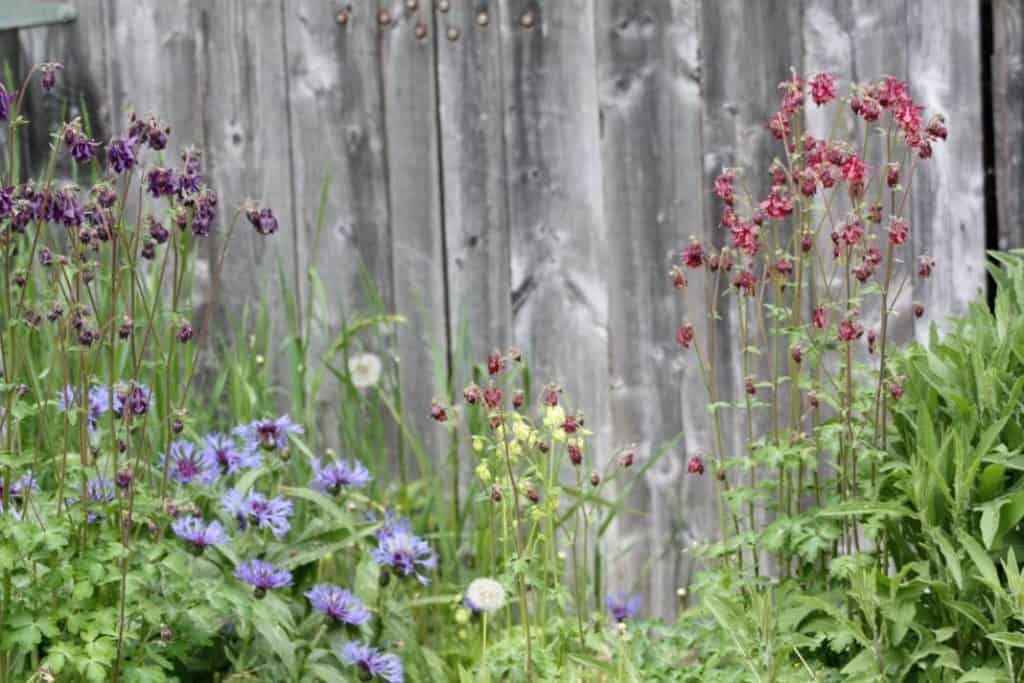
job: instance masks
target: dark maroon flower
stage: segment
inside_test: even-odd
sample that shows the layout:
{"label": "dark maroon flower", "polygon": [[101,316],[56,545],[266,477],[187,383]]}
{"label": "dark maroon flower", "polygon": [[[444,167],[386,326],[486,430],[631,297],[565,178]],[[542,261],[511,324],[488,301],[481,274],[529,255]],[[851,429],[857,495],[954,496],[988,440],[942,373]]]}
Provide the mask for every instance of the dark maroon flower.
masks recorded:
{"label": "dark maroon flower", "polygon": [[481,400],[481,391],[479,387],[475,385],[471,385],[464,388],[463,395],[464,399],[468,404],[475,405]]}
{"label": "dark maroon flower", "polygon": [[782,164],[776,161],[771,166],[769,170],[772,186],[777,187],[786,186],[788,179],[786,170],[782,165]]}
{"label": "dark maroon flower", "polygon": [[566,415],[562,427],[563,431],[568,434],[574,434],[578,430],[579,424],[577,416],[569,414],[571,415]]}
{"label": "dark maroon flower", "polygon": [[853,269],[854,277],[861,283],[865,283],[874,273],[875,269],[873,265],[870,261],[864,260],[857,267]]}
{"label": "dark maroon flower", "polygon": [[944,117],[939,114],[935,114],[929,122],[926,129],[927,134],[933,138],[936,139],[946,140],[948,133],[945,123]]}
{"label": "dark maroon flower", "polygon": [[149,233],[153,240],[158,244],[164,244],[168,240],[170,236],[169,232],[161,223],[156,221],[151,215],[146,219],[150,224],[150,228]]}
{"label": "dark maroon flower", "polygon": [[632,466],[635,460],[635,454],[631,451],[627,451],[620,456],[619,461],[619,465],[624,468],[628,468]]}
{"label": "dark maroon flower", "polygon": [[193,234],[200,237],[209,235],[212,224],[216,217],[216,208],[218,200],[216,193],[208,189],[199,195],[192,219],[192,230]]}
{"label": "dark maroon flower", "polygon": [[747,377],[744,381],[744,389],[747,394],[752,396],[756,394],[756,386],[752,377]]}
{"label": "dark maroon flower", "polygon": [[901,167],[898,162],[891,162],[887,164],[886,171],[886,180],[888,188],[896,188],[899,184]]}
{"label": "dark maroon flower", "polygon": [[889,386],[890,394],[894,400],[898,400],[904,395],[904,390],[901,384],[897,382],[891,382]]}
{"label": "dark maroon flower", "polygon": [[820,404],[817,396],[814,391],[809,391],[807,395],[808,403],[811,408],[818,408]]}
{"label": "dark maroon flower", "polygon": [[155,118],[151,118],[144,132],[144,139],[151,149],[158,151],[162,150],[166,148],[170,131],[169,127],[161,125]]}
{"label": "dark maroon flower", "polygon": [[734,201],[734,184],[735,174],[732,169],[725,169],[716,179],[714,185],[715,194],[727,204],[731,206]]}
{"label": "dark maroon flower", "polygon": [[501,390],[497,387],[491,386],[484,390],[484,401],[488,408],[493,409],[497,408],[501,404],[503,395]]}
{"label": "dark maroon flower", "polygon": [[92,345],[98,336],[96,332],[83,325],[79,332],[78,340],[81,344],[88,347]]}
{"label": "dark maroon flower", "polygon": [[692,474],[703,475],[705,471],[705,466],[700,456],[694,455],[689,460],[687,467],[688,473]]}
{"label": "dark maroon flower", "polygon": [[803,351],[802,347],[798,343],[791,348],[791,357],[795,363],[800,364],[803,359]]}
{"label": "dark maroon flower", "polygon": [[704,250],[700,243],[695,240],[683,250],[682,258],[685,266],[692,269],[701,268],[704,264],[706,259]]}
{"label": "dark maroon flower", "polygon": [[929,278],[935,266],[935,260],[933,257],[926,255],[922,255],[919,259],[919,264],[918,275],[925,279]]}
{"label": "dark maroon flower", "polygon": [[62,69],[64,67],[59,63],[42,64],[42,70],[41,87],[46,92],[52,92],[56,84],[56,72]]}
{"label": "dark maroon flower", "polygon": [[[684,273],[678,266],[673,266],[672,270],[670,273],[674,287],[678,289],[683,289],[687,287],[688,283]],[[711,261],[713,270],[717,269],[717,257],[712,257]]]}
{"label": "dark maroon flower", "polygon": [[760,207],[768,216],[774,219],[781,219],[786,217],[792,213],[793,209],[793,203],[790,197],[783,190],[775,189],[770,193],[768,198],[760,203]]}
{"label": "dark maroon flower", "polygon": [[801,239],[801,249],[802,253],[806,254],[810,252],[813,247],[813,242],[812,238],[810,234],[804,233]]}
{"label": "dark maroon flower", "polygon": [[788,117],[785,113],[780,111],[774,114],[770,119],[767,125],[768,129],[777,140],[782,140],[788,137],[792,133],[791,123]]}
{"label": "dark maroon flower", "polygon": [[537,488],[533,484],[529,484],[525,493],[528,500],[535,504],[540,502],[541,498],[540,493]]}
{"label": "dark maroon flower", "polygon": [[175,336],[180,343],[185,344],[191,341],[194,336],[194,328],[187,321],[181,325]]}
{"label": "dark maroon flower", "polygon": [[495,351],[488,355],[487,363],[488,373],[492,376],[499,374],[504,370],[505,366],[504,360],[499,352]]}
{"label": "dark maroon flower", "polygon": [[818,177],[813,170],[809,168],[804,168],[798,175],[800,193],[807,197],[813,197],[817,191]]}
{"label": "dark maroon flower", "polygon": [[913,305],[913,313],[916,318],[920,318],[924,315],[925,309],[924,305],[916,301]]}
{"label": "dark maroon flower", "polygon": [[874,355],[877,339],[877,335],[876,330],[872,329],[867,332],[867,338],[868,348],[869,354]]}
{"label": "dark maroon flower", "polygon": [[865,251],[863,258],[865,261],[871,263],[875,267],[881,264],[882,256],[880,249],[878,247],[872,246]]}
{"label": "dark maroon flower", "polygon": [[834,75],[826,72],[815,74],[809,81],[811,96],[816,105],[820,106],[829,102],[836,97],[836,87]]}
{"label": "dark maroon flower", "polygon": [[863,334],[863,328],[860,324],[849,318],[846,318],[840,322],[838,333],[840,340],[844,342],[850,342],[860,338]]}
{"label": "dark maroon flower", "polygon": [[570,461],[574,466],[579,466],[582,462],[582,452],[577,444],[568,444],[568,453]]}
{"label": "dark maroon flower", "polygon": [[446,412],[443,407],[436,403],[431,406],[430,414],[431,418],[436,421],[442,423],[446,422],[448,418]]}
{"label": "dark maroon flower", "polygon": [[525,401],[525,393],[521,390],[516,390],[513,394],[512,398],[512,402],[513,408],[517,410],[521,408]]}
{"label": "dark maroon flower", "polygon": [[136,164],[135,150],[137,142],[133,137],[115,137],[109,143],[107,149],[108,162],[112,169],[116,173],[122,173],[133,168]]}
{"label": "dark maroon flower", "polygon": [[254,208],[247,211],[247,216],[249,221],[259,234],[265,236],[273,234],[278,230],[278,222],[270,208],[265,208],[258,210]]}
{"label": "dark maroon flower", "polygon": [[145,240],[140,251],[140,254],[143,259],[149,260],[153,260],[155,257],[155,243],[150,240]]}
{"label": "dark maroon flower", "polygon": [[173,169],[162,167],[155,167],[148,172],[147,177],[148,190],[154,198],[158,198],[162,196],[169,196],[175,194],[177,190],[176,182]]}
{"label": "dark maroon flower", "polygon": [[905,244],[909,236],[909,226],[903,219],[894,218],[890,224],[889,233],[889,240],[892,245],[900,245]]}
{"label": "dark maroon flower", "polygon": [[134,329],[134,324],[131,318],[125,316],[123,319],[121,324],[118,329],[118,335],[121,340],[126,339],[130,337],[132,332]]}
{"label": "dark maroon flower", "polygon": [[855,218],[845,224],[840,234],[840,238],[843,243],[848,246],[852,246],[858,244],[863,236],[863,227],[861,222]]}
{"label": "dark maroon flower", "polygon": [[748,270],[745,269],[738,272],[733,279],[733,285],[743,293],[752,297],[755,293],[755,287],[757,280],[754,274]]}
{"label": "dark maroon flower", "polygon": [[491,491],[491,497],[492,501],[496,503],[501,501],[503,497],[500,487],[494,484]]}
{"label": "dark maroon flower", "polygon": [[554,406],[558,405],[559,401],[559,393],[557,389],[549,387],[545,392],[544,399],[545,405],[550,406]]}
{"label": "dark maroon flower", "polygon": [[774,270],[781,276],[784,278],[792,274],[794,267],[791,260],[784,258],[778,261],[774,266]]}
{"label": "dark maroon flower", "polygon": [[116,486],[122,490],[127,489],[131,486],[133,479],[133,472],[128,468],[117,473],[115,480]]}
{"label": "dark maroon flower", "polygon": [[694,329],[691,323],[684,323],[679,328],[676,335],[676,340],[679,345],[686,349],[690,348],[691,345],[694,338]]}

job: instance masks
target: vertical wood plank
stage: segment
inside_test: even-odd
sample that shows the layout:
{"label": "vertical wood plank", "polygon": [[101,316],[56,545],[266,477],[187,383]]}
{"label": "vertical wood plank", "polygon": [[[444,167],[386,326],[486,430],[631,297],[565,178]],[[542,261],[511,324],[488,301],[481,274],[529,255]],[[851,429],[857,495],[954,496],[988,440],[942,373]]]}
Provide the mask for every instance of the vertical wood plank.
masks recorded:
{"label": "vertical wood plank", "polygon": [[285,308],[279,285],[279,271],[292,289],[297,281],[296,255],[302,244],[301,232],[296,227],[292,198],[290,141],[287,102],[289,94],[284,48],[282,0],[236,0],[201,6],[199,18],[205,38],[202,43],[202,69],[207,76],[204,89],[195,96],[203,116],[207,152],[204,162],[210,184],[220,195],[220,215],[209,257],[221,251],[234,212],[248,197],[274,209],[282,228],[276,236],[255,240],[248,222],[242,217],[231,238],[223,268],[212,273],[212,287],[220,321],[218,332],[228,332],[228,325],[238,319],[242,305],[254,310],[266,296],[271,310],[272,339],[277,349],[285,333]]}
{"label": "vertical wood plank", "polygon": [[1024,5],[1018,0],[994,0],[992,7],[993,44],[992,67],[992,86],[996,164],[996,186],[998,197],[999,249],[1024,248],[1024,150]]}
{"label": "vertical wood plank", "polygon": [[[454,3],[449,12],[437,14],[439,108],[442,140],[445,227],[450,308],[450,336],[455,350],[472,362],[479,362],[492,350],[506,347],[511,342],[511,313],[508,204],[506,193],[505,145],[500,30],[503,19],[502,3],[491,0]],[[470,379],[462,376],[457,387]],[[464,340],[469,347],[458,348]]]}
{"label": "vertical wood plank", "polygon": [[[378,49],[380,36],[374,3],[345,10],[332,0],[304,0],[287,4],[284,15],[290,95],[290,132],[294,165],[295,237],[298,241],[299,284],[305,297],[310,296],[305,276],[311,266],[318,270],[327,300],[313,310],[315,337],[309,341],[314,359],[319,357],[327,341],[323,331],[335,334],[346,321],[370,308],[372,300],[365,281],[368,275],[387,310],[393,308],[385,139]],[[321,397],[325,422],[321,433],[335,446],[334,429],[325,421],[335,413],[329,407],[336,397],[335,382],[329,381]],[[317,237],[317,218],[324,181],[328,181],[322,233]]]}
{"label": "vertical wood plank", "polygon": [[711,537],[716,525],[710,477],[683,476],[685,452],[706,450],[711,438],[704,411],[680,406],[680,398],[700,396],[704,391],[697,366],[677,346],[674,335],[685,314],[699,324],[704,282],[694,280],[684,296],[675,291],[665,274],[689,234],[702,234],[701,151],[697,3],[692,0],[621,0],[598,5],[596,31],[602,134],[604,205],[608,229],[609,339],[611,383],[610,400],[615,443],[635,443],[637,453],[648,457],[684,428],[683,411],[689,415],[685,446],[667,454],[634,489],[628,506],[648,514],[623,518],[613,542],[616,550],[630,553],[620,564],[619,589],[642,589],[650,614],[666,618],[675,617],[675,589],[686,586],[694,568],[686,551],[693,542]]}
{"label": "vertical wood plank", "polygon": [[943,330],[946,317],[964,312],[969,304],[982,294],[985,283],[985,244],[983,130],[981,99],[980,28],[978,3],[962,3],[955,0],[908,0],[909,52],[909,72],[917,101],[928,106],[930,112],[945,113],[950,131],[948,141],[934,144],[934,157],[919,167],[911,200],[911,224],[918,238],[914,244],[915,257],[927,253],[937,261],[937,272],[926,281],[914,278],[914,299],[924,304],[928,315],[914,325],[918,341],[927,341],[929,319],[936,321]]}
{"label": "vertical wood plank", "polygon": [[[398,329],[399,377],[402,391],[403,415],[420,434],[428,455],[439,459],[445,451],[447,432],[428,419],[432,398],[442,396],[447,370],[447,311],[439,154],[436,79],[435,23],[428,3],[381,2],[381,12],[386,12],[386,22],[379,20],[387,163],[394,306],[409,322]],[[407,448],[405,459],[412,457]]]}
{"label": "vertical wood plank", "polygon": [[[582,0],[535,1],[511,0],[501,25],[510,225],[513,325],[517,344],[529,352],[535,384],[555,381],[564,387],[566,409],[585,411],[587,427],[594,431],[592,452],[586,456],[601,465],[608,456],[611,433],[608,380],[609,374],[608,231],[602,200],[602,180],[593,3]],[[610,585],[619,583],[614,565]],[[608,558],[611,563],[617,559],[613,552]]]}

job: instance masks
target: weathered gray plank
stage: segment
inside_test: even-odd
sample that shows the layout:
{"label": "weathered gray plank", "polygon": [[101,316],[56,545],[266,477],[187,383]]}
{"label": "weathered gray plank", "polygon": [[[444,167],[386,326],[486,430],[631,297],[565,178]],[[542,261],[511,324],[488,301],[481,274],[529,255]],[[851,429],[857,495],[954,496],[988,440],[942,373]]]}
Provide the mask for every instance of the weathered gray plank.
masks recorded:
{"label": "weathered gray plank", "polygon": [[640,458],[651,456],[670,437],[687,427],[685,446],[667,454],[634,489],[628,507],[648,512],[646,517],[625,516],[616,530],[615,551],[630,549],[629,558],[620,562],[619,589],[642,589],[650,613],[667,618],[675,617],[675,589],[687,586],[694,565],[687,550],[692,542],[709,539],[717,524],[710,477],[683,476],[686,452],[706,451],[712,440],[705,412],[696,400],[686,400],[680,410],[680,399],[699,396],[705,391],[693,355],[679,349],[674,336],[686,313],[694,323],[703,323],[704,281],[697,276],[685,292],[677,292],[665,274],[690,234],[703,234],[700,154],[699,35],[695,2],[691,0],[620,1],[599,4],[596,29],[604,178],[604,204],[608,228],[611,407],[614,444],[633,443]]}
{"label": "weathered gray plank", "polygon": [[210,259],[220,252],[235,210],[249,197],[273,209],[281,225],[279,234],[258,240],[243,216],[235,229],[223,269],[211,273],[218,332],[226,332],[231,323],[237,321],[242,305],[257,308],[265,296],[271,310],[272,339],[277,350],[286,332],[286,312],[279,284],[279,271],[293,290],[298,278],[296,255],[302,241],[292,201],[290,133],[286,104],[289,94],[284,48],[284,30],[281,0],[235,0],[201,6],[198,13],[203,32],[201,60],[205,86],[196,94],[197,106],[203,115],[206,155],[204,162],[210,184],[218,191],[220,217],[215,233],[218,239],[210,241]]}
{"label": "weathered gray plank", "polygon": [[[330,0],[303,0],[288,5],[284,15],[290,95],[288,102],[294,176],[295,236],[298,242],[299,282],[305,300],[311,293],[305,278],[309,267],[317,268],[327,300],[313,309],[313,339],[308,340],[314,358],[319,358],[329,335],[337,333],[343,323],[371,307],[364,276],[370,277],[385,307],[393,307],[386,164],[378,47],[380,38],[375,6],[341,11]],[[334,431],[326,421],[333,416],[336,384],[328,380],[320,399],[324,409],[317,412],[326,420],[321,432],[335,446]],[[317,242],[317,217],[324,182],[329,180],[322,231]]]}
{"label": "weathered gray plank", "polygon": [[999,249],[1018,248],[1024,246],[1024,4],[1017,0],[994,0],[992,7],[993,44],[992,67],[992,86],[996,171],[996,186],[998,197]]}
{"label": "weathered gray plank", "polygon": [[383,3],[378,23],[381,34],[380,66],[383,80],[384,116],[387,163],[394,306],[409,322],[398,329],[399,375],[405,416],[422,437],[427,453],[439,458],[445,451],[446,431],[428,419],[432,398],[442,396],[447,368],[447,314],[438,137],[435,41],[429,37],[436,31],[428,3],[389,3]]}
{"label": "weathered gray plank", "polygon": [[916,100],[928,106],[929,111],[946,114],[950,132],[948,141],[934,144],[934,158],[920,165],[911,198],[910,218],[915,234],[914,253],[932,255],[937,261],[937,273],[927,280],[914,279],[914,299],[925,306],[928,315],[914,325],[918,341],[927,341],[928,319],[938,322],[941,330],[946,316],[962,313],[981,293],[985,285],[984,255],[985,231],[984,201],[983,132],[980,80],[980,21],[978,4],[949,0],[908,0],[909,53],[908,68]]}
{"label": "weathered gray plank", "polygon": [[[756,199],[767,196],[770,186],[768,169],[773,158],[782,153],[782,148],[766,128],[770,115],[779,108],[778,84],[790,77],[790,69],[801,64],[802,54],[801,6],[796,3],[751,3],[740,0],[702,3],[701,30],[704,177],[705,215],[705,234],[720,244],[731,244],[727,231],[719,226],[723,208],[712,192],[714,180],[724,167],[743,167],[747,185]],[[716,327],[716,344],[713,349],[721,400],[737,400],[743,396],[739,320],[731,297],[722,301],[722,319]],[[745,439],[745,418],[742,410],[723,414],[726,456],[743,452]],[[755,417],[755,434],[771,421],[766,410]],[[763,381],[768,377],[762,367],[756,379]]]}
{"label": "weathered gray plank", "polygon": [[[454,349],[473,362],[480,362],[491,350],[507,347],[511,340],[511,306],[508,209],[507,205],[500,27],[504,19],[502,5],[491,0],[455,3],[447,13],[439,13],[437,24],[439,111],[442,139],[445,227],[450,307],[450,333]],[[468,342],[468,348],[457,348],[462,341]],[[469,380],[464,376],[459,379],[460,386]],[[467,333],[464,341],[461,335],[464,328]]]}

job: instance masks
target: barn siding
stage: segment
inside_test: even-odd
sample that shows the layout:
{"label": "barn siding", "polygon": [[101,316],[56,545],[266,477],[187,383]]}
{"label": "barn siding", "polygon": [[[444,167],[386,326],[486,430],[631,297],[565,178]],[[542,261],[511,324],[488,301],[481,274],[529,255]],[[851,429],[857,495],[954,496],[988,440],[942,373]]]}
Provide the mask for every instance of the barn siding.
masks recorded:
{"label": "barn siding", "polygon": [[[985,236],[981,64],[991,60],[999,248],[1022,246],[1023,50],[1021,3],[993,0],[993,55],[982,54],[980,4],[955,0],[765,0],[448,0],[369,0],[274,0],[164,3],[159,0],[75,0],[81,16],[75,24],[20,32],[21,62],[59,60],[69,64],[60,91],[75,114],[83,101],[99,137],[123,130],[125,108],[157,112],[175,127],[174,143],[199,143],[225,208],[251,197],[273,205],[292,243],[234,254],[221,272],[206,271],[228,311],[259,294],[269,296],[276,325],[284,325],[283,301],[274,295],[278,267],[291,285],[309,294],[309,268],[320,270],[327,305],[313,309],[320,328],[336,331],[343,318],[368,306],[362,273],[368,273],[383,302],[411,319],[398,333],[398,367],[406,410],[438,459],[446,457],[445,433],[425,420],[429,401],[445,394],[444,376],[456,371],[455,387],[466,381],[465,362],[516,343],[528,353],[537,381],[558,381],[597,432],[597,459],[605,460],[629,446],[643,459],[682,430],[686,438],[632,492],[628,508],[644,513],[623,518],[606,544],[614,587],[643,590],[654,613],[671,615],[674,589],[687,585],[696,567],[687,548],[717,532],[710,480],[684,476],[685,457],[713,451],[698,372],[673,344],[672,333],[687,318],[706,333],[701,282],[680,295],[665,278],[670,259],[691,237],[722,240],[709,185],[723,166],[744,165],[761,174],[777,150],[762,125],[790,68],[835,70],[843,81],[889,74],[909,78],[918,98],[949,117],[951,136],[922,175],[910,209],[915,253],[932,253],[944,270],[929,283],[914,282],[897,305],[896,337],[920,336],[925,328],[908,314],[911,300],[925,302],[930,320],[959,312],[984,286]],[[726,314],[715,329],[719,379],[735,393],[742,382],[735,357],[736,321]],[[29,162],[39,164],[63,100],[33,96]],[[315,219],[324,177],[330,180],[323,233],[317,241]],[[742,434],[741,415],[727,433]]]}

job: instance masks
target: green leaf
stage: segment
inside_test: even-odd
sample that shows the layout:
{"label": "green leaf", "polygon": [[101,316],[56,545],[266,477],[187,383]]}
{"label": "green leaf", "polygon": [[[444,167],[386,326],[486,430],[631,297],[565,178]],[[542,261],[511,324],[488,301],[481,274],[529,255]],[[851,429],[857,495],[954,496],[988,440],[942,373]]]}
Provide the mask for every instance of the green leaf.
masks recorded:
{"label": "green leaf", "polygon": [[1024,648],[1024,634],[1013,632],[999,632],[987,634],[987,637],[994,642],[1009,646],[1015,648]]}
{"label": "green leaf", "polygon": [[999,669],[987,668],[980,668],[967,672],[957,679],[957,683],[1005,683],[1009,680],[1005,672]]}
{"label": "green leaf", "polygon": [[998,588],[1000,584],[994,564],[988,554],[974,538],[962,531],[958,531],[958,539],[973,561],[978,570],[981,574],[983,579],[991,585]]}

